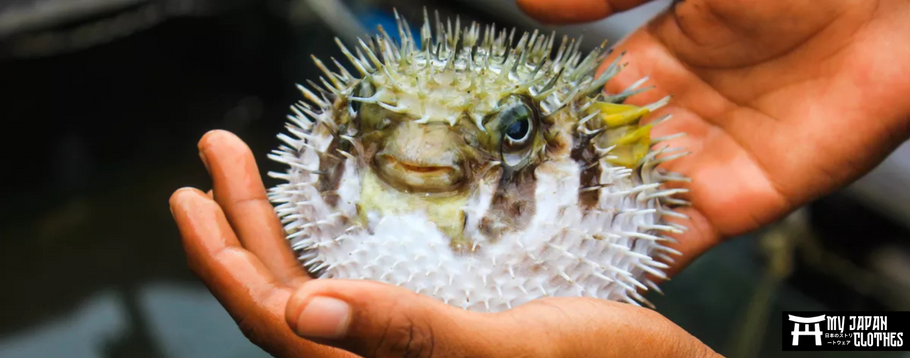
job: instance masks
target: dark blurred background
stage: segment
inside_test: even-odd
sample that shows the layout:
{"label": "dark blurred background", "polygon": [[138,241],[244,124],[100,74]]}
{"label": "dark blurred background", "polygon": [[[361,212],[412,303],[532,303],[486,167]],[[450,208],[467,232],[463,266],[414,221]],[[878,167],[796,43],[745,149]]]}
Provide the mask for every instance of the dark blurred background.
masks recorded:
{"label": "dark blurred background", "polygon": [[[188,269],[166,204],[170,193],[181,186],[210,187],[194,143],[210,128],[231,130],[250,144],[264,172],[281,168],[264,157],[276,144],[288,106],[300,97],[293,84],[317,77],[308,55],[339,57],[332,37],[350,40],[381,23],[391,28],[393,6],[417,23],[423,6],[466,19],[529,28],[540,27],[518,11],[513,0],[429,1],[407,0],[0,0],[0,85],[7,94],[0,97],[4,172],[0,195],[0,357],[266,357],[243,337],[229,317]],[[904,310],[910,309],[910,192],[910,146],[904,146],[871,174],[849,188],[811,204],[785,220],[762,231],[721,245],[664,286],[666,296],[652,295],[658,310],[718,351],[731,357],[900,357],[900,353],[850,353],[784,354],[781,350],[780,310]],[[588,46],[620,38],[669,4],[663,0],[597,23],[559,28],[560,34],[585,35]]]}

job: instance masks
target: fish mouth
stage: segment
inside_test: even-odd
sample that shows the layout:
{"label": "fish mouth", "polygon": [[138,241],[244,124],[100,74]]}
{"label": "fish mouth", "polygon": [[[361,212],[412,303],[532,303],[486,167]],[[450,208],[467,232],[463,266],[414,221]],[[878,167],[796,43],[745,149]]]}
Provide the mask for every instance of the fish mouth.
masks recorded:
{"label": "fish mouth", "polygon": [[458,189],[464,181],[464,171],[458,163],[445,164],[441,163],[428,164],[405,160],[391,154],[381,153],[376,156],[375,165],[378,175],[382,180],[396,188],[410,192],[418,192],[435,193],[452,191]]}

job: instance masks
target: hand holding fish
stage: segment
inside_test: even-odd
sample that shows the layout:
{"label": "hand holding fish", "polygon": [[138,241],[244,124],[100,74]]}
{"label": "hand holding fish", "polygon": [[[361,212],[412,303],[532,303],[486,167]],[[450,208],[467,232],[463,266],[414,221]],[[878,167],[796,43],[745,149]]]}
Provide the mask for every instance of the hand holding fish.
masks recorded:
{"label": "hand holding fish", "polygon": [[[643,105],[672,94],[675,98],[659,112],[672,114],[674,119],[654,128],[653,137],[684,132],[688,135],[669,142],[693,154],[665,164],[665,168],[691,178],[686,196],[693,206],[676,209],[690,218],[685,224],[690,230],[673,236],[680,242],[672,247],[683,254],[667,271],[674,272],[720,241],[764,226],[813,199],[840,188],[873,168],[910,134],[910,13],[907,1],[772,1],[749,3],[738,1],[689,0],[677,2],[666,12],[616,46],[615,55],[625,50],[629,65],[606,85],[608,92],[618,93],[645,75],[656,88],[629,98],[628,103]],[[200,153],[213,179],[213,194],[183,188],[171,197],[171,208],[181,232],[189,263],[252,341],[275,356],[360,356],[473,357],[681,356],[698,357],[715,355],[705,345],[656,312],[624,304],[587,298],[545,298],[497,314],[465,311],[398,287],[367,281],[311,280],[288,246],[283,227],[267,197],[253,156],[239,138],[216,130],[200,140]],[[563,0],[519,0],[519,4],[528,14],[548,23],[591,21],[640,5],[642,1]]]}

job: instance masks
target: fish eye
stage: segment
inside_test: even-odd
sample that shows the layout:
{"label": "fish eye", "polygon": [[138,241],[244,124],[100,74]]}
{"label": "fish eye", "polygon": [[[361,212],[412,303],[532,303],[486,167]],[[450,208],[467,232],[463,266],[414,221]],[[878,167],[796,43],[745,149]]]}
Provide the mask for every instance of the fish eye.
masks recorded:
{"label": "fish eye", "polygon": [[520,102],[519,103],[505,110],[502,114],[502,128],[502,152],[512,152],[521,151],[533,142],[533,137],[532,135],[535,131],[535,124],[532,118],[533,112],[529,106]]}
{"label": "fish eye", "polygon": [[536,104],[531,98],[521,95],[511,95],[500,100],[496,111],[486,116],[483,121],[481,144],[490,154],[499,156],[504,167],[512,171],[517,171],[531,163],[534,157],[534,146],[538,141],[539,134],[541,130],[540,112]]}
{"label": "fish eye", "polygon": [[529,118],[523,118],[510,125],[505,134],[508,139],[515,142],[520,142],[527,139],[530,132],[530,127]]}
{"label": "fish eye", "polygon": [[500,153],[504,166],[511,170],[517,170],[525,166],[530,163],[533,151],[532,148],[537,130],[537,124],[536,113],[525,100],[519,98],[515,98],[510,105],[499,114],[501,139],[500,144]]}

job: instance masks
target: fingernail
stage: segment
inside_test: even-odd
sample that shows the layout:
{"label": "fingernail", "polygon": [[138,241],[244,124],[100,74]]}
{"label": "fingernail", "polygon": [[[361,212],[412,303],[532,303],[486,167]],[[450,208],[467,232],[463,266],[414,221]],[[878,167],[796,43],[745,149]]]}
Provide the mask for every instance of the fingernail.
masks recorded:
{"label": "fingernail", "polygon": [[334,339],[343,338],[347,333],[351,318],[352,311],[350,305],[343,301],[335,298],[318,296],[309,300],[297,318],[296,333],[301,336],[307,338],[313,338]]}
{"label": "fingernail", "polygon": [[203,151],[199,151],[199,156],[205,167],[207,171],[207,172],[211,173],[207,159]]}

